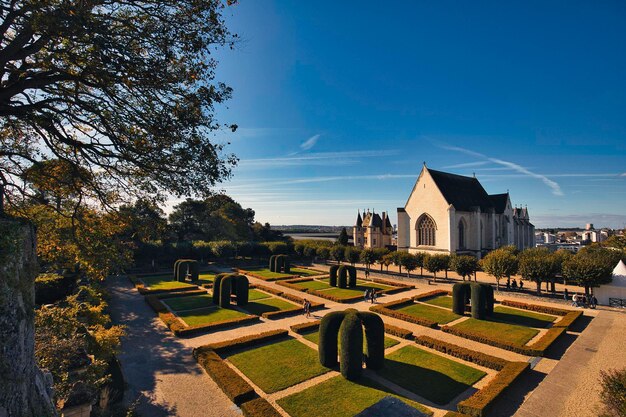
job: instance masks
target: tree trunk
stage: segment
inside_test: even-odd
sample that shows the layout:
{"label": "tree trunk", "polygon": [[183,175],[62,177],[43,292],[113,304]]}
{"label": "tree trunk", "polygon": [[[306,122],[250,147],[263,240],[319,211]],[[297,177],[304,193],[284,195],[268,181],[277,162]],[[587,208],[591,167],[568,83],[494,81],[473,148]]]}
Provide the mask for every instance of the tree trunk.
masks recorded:
{"label": "tree trunk", "polygon": [[499,284],[500,278],[497,278],[496,276],[496,287],[498,292],[500,288],[499,289]]}
{"label": "tree trunk", "polygon": [[45,374],[37,367],[34,349],[34,317],[35,297],[34,282],[38,269],[36,253],[35,231],[33,227],[24,223],[12,221],[0,221],[0,233],[5,237],[0,244],[0,339],[0,416],[46,417],[57,415],[52,399],[52,383],[50,374]]}
{"label": "tree trunk", "polygon": [[436,272],[433,272],[433,281],[436,282],[437,277],[436,276]]}
{"label": "tree trunk", "polygon": [[555,280],[551,281],[551,290],[550,290],[552,294],[553,292],[553,295],[556,291],[555,285],[555,281],[553,281]]}
{"label": "tree trunk", "polygon": [[537,295],[541,295],[541,281],[538,280],[536,283],[537,287]]}
{"label": "tree trunk", "polygon": [[477,280],[477,273],[475,270],[474,275],[474,279],[476,283]]}
{"label": "tree trunk", "polygon": [[448,280],[448,271],[446,268],[445,273],[445,279]]}

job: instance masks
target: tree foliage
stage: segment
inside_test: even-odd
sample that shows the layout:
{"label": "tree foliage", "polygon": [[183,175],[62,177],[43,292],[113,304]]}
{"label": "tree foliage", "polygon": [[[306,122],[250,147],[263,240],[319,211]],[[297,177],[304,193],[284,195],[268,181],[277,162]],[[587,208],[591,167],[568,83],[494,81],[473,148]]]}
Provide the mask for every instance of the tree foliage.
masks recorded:
{"label": "tree foliage", "polygon": [[453,270],[462,277],[465,282],[466,276],[471,280],[471,275],[479,270],[479,265],[478,261],[474,256],[466,255],[456,255],[451,258],[451,262],[450,266],[452,270]]}
{"label": "tree foliage", "polygon": [[621,417],[626,416],[626,368],[620,369],[622,370],[610,369],[606,371],[600,370],[601,380],[601,388],[600,397],[605,407],[605,413],[600,416],[605,417]]}
{"label": "tree foliage", "polygon": [[519,271],[518,271],[523,278],[535,282],[537,287],[537,295],[541,294],[541,282],[546,281],[553,280],[558,272],[559,271],[558,258],[547,249],[542,247],[538,247],[536,248],[529,248],[521,252],[519,256]]}
{"label": "tree foliage", "polygon": [[348,244],[349,238],[347,231],[345,227],[343,227],[337,240],[337,244],[340,245],[345,246]]}
{"label": "tree foliage", "polygon": [[37,197],[22,181],[33,174],[54,179],[57,173],[44,169],[48,160],[57,159],[71,174],[72,182],[64,182],[67,192],[96,198],[105,204],[122,197],[150,196],[162,198],[166,191],[177,195],[210,195],[212,186],[229,175],[236,158],[223,152],[224,144],[215,142],[212,132],[224,128],[214,118],[214,107],[231,97],[231,89],[213,78],[217,63],[212,52],[220,47],[232,45],[235,38],[226,28],[221,15],[224,4],[220,1],[147,0],[142,2],[108,1],[17,0],[3,3],[0,13],[0,72],[0,181],[11,204],[25,195]]}
{"label": "tree foliage", "polygon": [[436,280],[436,276],[437,272],[444,270],[449,264],[448,257],[445,255],[427,255],[424,259],[423,265],[429,272],[433,273],[434,280]]}
{"label": "tree foliage", "polygon": [[598,247],[596,248],[586,248],[580,251],[574,256],[566,260],[563,265],[563,275],[568,279],[585,288],[586,293],[589,293],[589,288],[598,286],[602,284],[610,283],[612,279],[612,272],[615,266],[620,259],[620,255],[619,251]]}
{"label": "tree foliage", "polygon": [[517,273],[518,265],[517,258],[513,252],[505,248],[501,248],[489,252],[484,258],[480,260],[480,265],[483,271],[492,276],[496,279],[497,287],[499,289],[500,280],[505,277],[509,277]]}

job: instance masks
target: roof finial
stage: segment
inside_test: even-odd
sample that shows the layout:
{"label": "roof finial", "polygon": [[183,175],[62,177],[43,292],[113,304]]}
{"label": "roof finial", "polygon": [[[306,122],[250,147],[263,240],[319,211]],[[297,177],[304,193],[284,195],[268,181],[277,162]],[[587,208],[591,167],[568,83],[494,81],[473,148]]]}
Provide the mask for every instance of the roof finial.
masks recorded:
{"label": "roof finial", "polygon": [[427,162],[423,161],[423,166],[426,167],[426,163]]}
{"label": "roof finial", "polygon": [[473,173],[473,177],[476,178],[476,175],[474,171]]}

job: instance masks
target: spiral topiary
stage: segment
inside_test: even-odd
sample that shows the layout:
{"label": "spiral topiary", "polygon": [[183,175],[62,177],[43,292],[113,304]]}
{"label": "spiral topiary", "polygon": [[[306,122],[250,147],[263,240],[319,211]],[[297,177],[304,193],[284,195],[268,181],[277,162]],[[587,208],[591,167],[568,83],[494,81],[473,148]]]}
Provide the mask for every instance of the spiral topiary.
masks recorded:
{"label": "spiral topiary", "polygon": [[232,274],[229,274],[222,279],[220,284],[219,295],[219,307],[226,308],[230,306],[231,292],[231,285],[234,278]]}
{"label": "spiral topiary", "polygon": [[346,265],[341,265],[338,270],[338,279],[337,286],[340,288],[347,288],[347,273],[348,273]]}
{"label": "spiral topiary", "polygon": [[319,331],[318,352],[321,365],[330,368],[335,368],[338,364],[337,358],[338,356],[338,335],[340,327],[345,315],[345,311],[338,311],[326,314],[322,319],[320,324]]}
{"label": "spiral topiary", "polygon": [[363,336],[362,323],[356,310],[348,309],[339,330],[341,337],[340,372],[348,380],[353,381],[359,378],[362,372],[363,356]]}
{"label": "spiral topiary", "polygon": [[485,293],[485,316],[492,317],[494,313],[494,307],[495,299],[493,287],[489,284],[483,283],[485,284],[479,284],[482,286]]}
{"label": "spiral topiary", "polygon": [[271,255],[269,259],[269,268],[271,272],[276,272],[276,263],[275,258],[276,260],[276,255]]}
{"label": "spiral topiary", "polygon": [[470,283],[455,283],[452,289],[453,302],[452,305],[452,311],[456,314],[460,315],[464,315],[465,311],[465,307],[467,303],[467,297],[470,291]]}
{"label": "spiral topiary", "polygon": [[238,275],[235,280],[236,284],[236,300],[237,306],[244,306],[248,304],[249,286],[249,281],[247,277],[243,275]]}
{"label": "spiral topiary", "polygon": [[360,311],[358,315],[365,329],[366,347],[365,360],[367,368],[375,370],[382,369],[385,361],[384,330],[384,323],[381,317],[372,312]]}
{"label": "spiral topiary", "polygon": [[477,319],[484,320],[486,311],[486,291],[483,285],[476,283],[471,283],[471,312],[472,318]]}
{"label": "spiral topiary", "polygon": [[329,282],[330,286],[335,287],[337,287],[337,274],[339,267],[338,265],[333,265],[330,267],[329,274]]}
{"label": "spiral topiary", "polygon": [[350,266],[346,269],[348,269],[348,275],[349,273],[348,282],[348,288],[352,288],[356,287],[357,283],[357,271],[355,266]]}

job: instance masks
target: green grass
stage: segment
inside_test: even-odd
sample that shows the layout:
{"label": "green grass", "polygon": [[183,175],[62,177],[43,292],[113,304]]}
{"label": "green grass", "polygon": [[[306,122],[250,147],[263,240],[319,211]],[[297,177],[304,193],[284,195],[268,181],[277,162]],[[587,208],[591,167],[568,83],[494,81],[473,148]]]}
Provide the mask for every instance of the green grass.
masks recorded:
{"label": "green grass", "polygon": [[325,272],[321,271],[317,271],[309,269],[301,268],[291,268],[290,270],[293,275],[299,275],[305,277],[311,276],[315,276],[325,274]]}
{"label": "green grass", "polygon": [[238,311],[231,309],[222,308],[214,306],[195,310],[190,310],[176,314],[188,325],[193,326],[218,322],[247,316],[247,315]]}
{"label": "green grass", "polygon": [[299,306],[281,299],[275,298],[268,298],[264,299],[253,301],[242,307],[244,309],[252,314],[256,315],[260,315],[264,313],[285,310],[291,309],[295,308]]}
{"label": "green grass", "polygon": [[[366,288],[385,289],[389,289],[394,287],[392,286],[378,283],[357,279],[357,284],[356,289],[362,289],[364,292]],[[326,278],[322,279],[318,279],[318,280],[327,284],[329,284],[329,278]]]}
{"label": "green grass", "polygon": [[141,281],[151,290],[169,290],[185,288],[196,286],[189,283],[175,281],[171,275],[172,274],[163,274],[161,275],[153,275],[140,277]]}
{"label": "green grass", "polygon": [[328,370],[320,365],[317,351],[314,350],[295,339],[290,339],[273,343],[268,345],[238,353],[228,357],[231,362],[266,393],[276,392],[327,372]]}
{"label": "green grass", "polygon": [[250,301],[268,298],[272,296],[271,295],[267,293],[254,289],[250,289],[248,293],[248,300]]}
{"label": "green grass", "polygon": [[195,309],[209,307],[213,306],[212,299],[211,295],[205,294],[200,295],[188,296],[180,297],[163,299],[162,301],[169,306],[172,310],[177,311]]}
{"label": "green grass", "polygon": [[216,274],[217,273],[200,273],[199,275],[199,279],[203,284],[206,283],[211,283],[214,281]]}
{"label": "green grass", "polygon": [[423,304],[416,303],[395,310],[409,315],[434,321],[440,324],[445,324],[460,318],[463,317],[448,310]]}
{"label": "green grass", "polygon": [[326,294],[339,298],[348,298],[358,296],[363,296],[366,289],[375,289],[377,290],[382,289],[393,288],[391,287],[380,284],[370,283],[363,285],[357,284],[357,286],[352,288],[345,288],[345,289],[333,287],[325,290],[320,291]]}
{"label": "green grass", "polygon": [[375,404],[386,396],[392,395],[400,399],[409,405],[418,409],[428,415],[433,415],[432,411],[420,404],[393,394],[390,390],[371,380],[363,377],[358,383],[346,380],[341,376],[337,376],[319,384],[276,401],[291,417],[352,417],[367,408]]}
{"label": "green grass", "polygon": [[538,328],[545,328],[555,321],[557,317],[530,311],[519,310],[502,306],[498,306],[494,308],[494,315],[493,320],[510,324],[517,324],[522,326]]}
{"label": "green grass", "polygon": [[312,280],[314,281],[297,282],[293,284],[306,289],[308,289],[319,290],[333,288],[327,283],[322,281],[316,280]]}
{"label": "green grass", "polygon": [[245,270],[254,273],[254,274],[266,279],[272,279],[290,277],[296,275],[295,273],[290,273],[286,274],[282,273],[272,272],[267,268],[260,268],[256,267],[258,268],[245,268]]}
{"label": "green grass", "polygon": [[448,403],[487,374],[484,372],[441,356],[423,350],[413,346],[406,346],[386,356],[385,367],[378,373],[388,380],[400,386],[437,404],[443,405]]}
{"label": "green grass", "polygon": [[451,296],[440,296],[438,297],[432,298],[425,301],[420,301],[420,302],[428,304],[434,305],[451,309],[452,307],[452,301],[453,301]]}
{"label": "green grass", "polygon": [[478,334],[486,338],[494,340],[499,340],[522,346],[539,333],[539,330],[532,328],[511,324],[501,323],[493,321],[481,320],[471,318],[453,326],[452,327]]}

